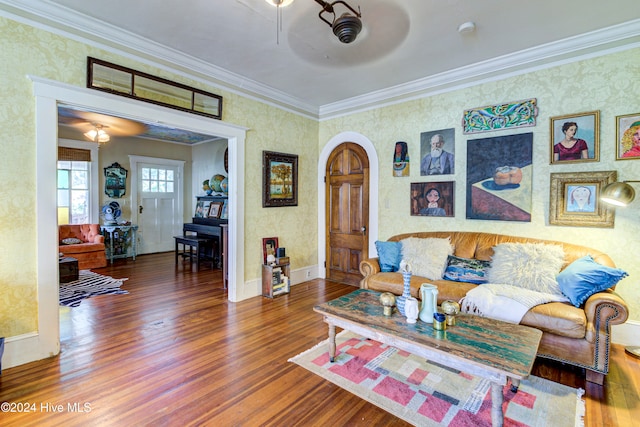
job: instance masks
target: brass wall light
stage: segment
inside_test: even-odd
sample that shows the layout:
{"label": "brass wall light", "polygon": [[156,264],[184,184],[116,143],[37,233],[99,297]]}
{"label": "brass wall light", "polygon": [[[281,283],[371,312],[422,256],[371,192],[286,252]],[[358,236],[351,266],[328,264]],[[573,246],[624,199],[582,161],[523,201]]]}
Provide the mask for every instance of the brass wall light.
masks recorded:
{"label": "brass wall light", "polygon": [[[350,6],[345,1],[339,0],[331,3],[320,0],[314,0],[324,8],[319,13],[319,18],[332,27],[334,33],[342,43],[350,43],[354,41],[362,29],[361,14],[359,5],[357,11]],[[343,13],[340,17],[336,17],[336,13],[334,9],[334,5],[341,5],[347,8],[352,14],[348,12]],[[330,21],[323,17],[323,14],[333,14],[333,19]]]}
{"label": "brass wall light", "polygon": [[600,199],[604,202],[615,206],[624,207],[631,203],[635,197],[635,189],[627,183],[638,183],[639,181],[630,181],[615,182],[606,186],[601,192]]}

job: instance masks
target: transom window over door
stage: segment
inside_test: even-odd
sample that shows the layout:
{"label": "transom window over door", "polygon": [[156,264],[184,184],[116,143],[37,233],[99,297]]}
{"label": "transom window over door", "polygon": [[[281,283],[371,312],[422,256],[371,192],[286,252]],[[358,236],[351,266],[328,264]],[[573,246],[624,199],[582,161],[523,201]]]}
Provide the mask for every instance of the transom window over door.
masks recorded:
{"label": "transom window over door", "polygon": [[174,191],[175,174],[173,169],[154,168],[144,167],[141,170],[141,183],[143,192],[160,193],[173,193]]}

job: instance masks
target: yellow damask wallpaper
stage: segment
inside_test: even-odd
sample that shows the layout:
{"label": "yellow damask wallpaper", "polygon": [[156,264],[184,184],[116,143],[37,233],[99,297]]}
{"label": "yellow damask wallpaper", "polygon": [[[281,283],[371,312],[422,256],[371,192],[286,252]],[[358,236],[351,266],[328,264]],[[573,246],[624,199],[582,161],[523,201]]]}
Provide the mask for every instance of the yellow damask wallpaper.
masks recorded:
{"label": "yellow damask wallpaper", "polygon": [[[379,239],[383,240],[395,234],[423,230],[453,230],[494,232],[564,241],[585,245],[607,252],[617,265],[630,273],[616,288],[629,304],[631,319],[640,320],[640,268],[635,255],[640,252],[640,199],[625,209],[617,209],[614,229],[548,226],[550,173],[617,170],[619,179],[640,179],[640,160],[615,161],[615,116],[640,112],[638,85],[640,78],[640,48],[622,52],[487,83],[476,86],[322,122],[320,128],[319,149],[336,134],[346,131],[358,132],[370,139],[375,146],[380,161],[379,174]],[[467,140],[523,132],[534,132],[532,219],[531,223],[465,219]],[[600,162],[550,166],[550,142],[549,127],[550,117],[584,112],[600,110]],[[507,130],[471,135],[462,135],[461,120],[464,109],[525,99],[537,98],[539,110],[536,126],[514,131]],[[420,176],[420,133],[455,127],[455,175],[443,175],[436,178]],[[411,182],[448,181],[455,180],[455,218],[410,216],[409,190]],[[396,141],[407,141],[411,161],[411,177],[392,177],[392,156]]]}
{"label": "yellow damask wallpaper", "polygon": [[[34,100],[31,81],[25,77],[29,74],[83,87],[86,82],[86,57],[92,56],[218,94],[224,97],[224,121],[249,128],[246,139],[245,240],[245,281],[258,279],[261,274],[262,237],[278,236],[282,246],[286,247],[294,269],[317,264],[316,196],[317,142],[318,126],[315,121],[204,84],[134,60],[4,18],[0,18],[0,90],[3,95],[0,101],[0,124],[2,140],[0,151],[4,164],[0,171],[0,176],[6,187],[0,194],[0,327],[0,336],[10,337],[37,331],[37,314],[35,208],[35,127]],[[297,207],[263,209],[261,199],[262,184],[261,171],[263,150],[280,151],[299,155],[299,203]]]}

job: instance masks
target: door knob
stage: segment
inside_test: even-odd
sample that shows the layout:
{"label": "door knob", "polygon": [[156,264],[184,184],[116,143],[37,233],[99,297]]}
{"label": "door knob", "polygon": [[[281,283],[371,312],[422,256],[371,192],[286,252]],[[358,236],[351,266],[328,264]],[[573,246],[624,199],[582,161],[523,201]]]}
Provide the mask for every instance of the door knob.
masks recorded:
{"label": "door knob", "polygon": [[366,236],[366,226],[362,226],[361,230],[364,236],[365,234]]}

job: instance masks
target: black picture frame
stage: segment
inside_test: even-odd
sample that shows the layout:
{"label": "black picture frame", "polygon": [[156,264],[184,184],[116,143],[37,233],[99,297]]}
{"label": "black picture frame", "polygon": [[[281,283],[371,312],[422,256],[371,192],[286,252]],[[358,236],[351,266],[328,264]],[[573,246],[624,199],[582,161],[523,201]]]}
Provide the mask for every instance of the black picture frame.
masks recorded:
{"label": "black picture frame", "polygon": [[273,207],[298,206],[298,155],[267,151],[263,151],[263,207]]}

